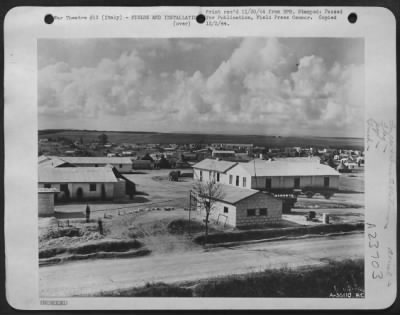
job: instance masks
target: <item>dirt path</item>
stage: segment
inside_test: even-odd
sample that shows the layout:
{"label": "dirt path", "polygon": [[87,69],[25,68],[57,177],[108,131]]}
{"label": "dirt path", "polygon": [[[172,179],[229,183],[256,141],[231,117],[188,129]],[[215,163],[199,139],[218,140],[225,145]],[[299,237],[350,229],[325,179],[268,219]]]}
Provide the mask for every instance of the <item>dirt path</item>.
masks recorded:
{"label": "dirt path", "polygon": [[231,248],[215,249],[207,251],[192,252],[158,255],[129,259],[95,260],[76,262],[40,268],[40,297],[59,297],[94,293],[102,290],[106,291],[144,285],[149,282],[156,282],[160,281],[168,283],[180,281],[195,280],[224,275],[245,273],[283,267],[295,267],[317,265],[323,263],[327,259],[341,260],[348,258],[363,258],[363,233],[354,235],[303,239],[287,241],[270,242],[247,245]]}

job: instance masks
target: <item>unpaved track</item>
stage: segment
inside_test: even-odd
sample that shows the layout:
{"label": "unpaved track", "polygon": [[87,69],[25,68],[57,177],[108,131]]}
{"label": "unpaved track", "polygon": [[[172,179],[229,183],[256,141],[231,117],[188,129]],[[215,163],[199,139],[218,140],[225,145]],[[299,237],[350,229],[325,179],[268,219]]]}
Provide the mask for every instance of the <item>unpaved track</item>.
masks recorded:
{"label": "unpaved track", "polygon": [[298,267],[322,264],[327,259],[341,260],[349,258],[360,258],[364,257],[363,233],[353,235],[304,239],[270,242],[246,245],[230,248],[219,248],[206,251],[176,253],[136,258],[79,261],[58,265],[43,267],[39,269],[40,281],[40,297],[64,297],[83,294],[89,294],[98,292],[144,285],[149,282],[161,282],[170,283],[180,281],[204,279],[211,277],[233,274],[238,274],[284,267]]}

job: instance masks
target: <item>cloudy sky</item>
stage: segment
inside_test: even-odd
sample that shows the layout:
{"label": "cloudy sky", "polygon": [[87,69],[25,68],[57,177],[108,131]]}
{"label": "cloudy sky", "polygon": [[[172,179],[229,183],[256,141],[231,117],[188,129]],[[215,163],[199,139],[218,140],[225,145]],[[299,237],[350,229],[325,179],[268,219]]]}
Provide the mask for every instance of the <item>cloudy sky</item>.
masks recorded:
{"label": "cloudy sky", "polygon": [[39,129],[54,128],[148,131],[288,135],[305,135],[363,137],[364,81],[364,44],[362,39],[321,38],[241,38],[189,39],[43,39],[38,41],[38,91]]}

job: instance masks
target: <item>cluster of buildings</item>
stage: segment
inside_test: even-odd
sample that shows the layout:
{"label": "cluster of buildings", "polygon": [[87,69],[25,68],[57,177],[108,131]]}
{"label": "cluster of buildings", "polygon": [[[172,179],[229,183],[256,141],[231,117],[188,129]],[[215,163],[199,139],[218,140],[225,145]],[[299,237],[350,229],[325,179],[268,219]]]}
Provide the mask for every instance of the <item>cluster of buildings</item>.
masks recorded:
{"label": "cluster of buildings", "polygon": [[[184,144],[131,144],[125,143],[117,145],[110,143],[103,145],[96,143],[89,143],[88,148],[101,151],[104,156],[90,157],[76,156],[76,150],[62,156],[44,155],[39,157],[39,201],[43,214],[47,204],[50,209],[52,201],[83,200],[114,200],[135,194],[135,184],[123,175],[139,169],[180,168],[193,167],[193,179],[203,182],[215,181],[220,184],[225,196],[216,202],[216,210],[212,212],[212,219],[234,226],[242,226],[278,222],[281,218],[282,213],[290,210],[296,201],[299,194],[305,194],[308,198],[318,193],[329,199],[339,188],[339,172],[347,172],[364,164],[364,152],[356,150],[326,149],[299,146],[275,148],[236,143]],[[39,139],[40,144],[47,145],[51,143],[45,139]],[[83,143],[75,143],[72,145],[81,150]]]}
{"label": "cluster of buildings", "polygon": [[[211,214],[211,218],[232,226],[238,226],[255,225],[267,223],[275,223],[281,219],[282,212],[289,211],[296,200],[298,194],[303,193],[310,197],[317,193],[329,198],[339,189],[339,174],[335,169],[320,163],[318,159],[310,158],[287,158],[279,160],[264,160],[256,159],[249,162],[236,162],[214,159],[206,159],[193,166],[195,180],[206,183],[212,181],[219,184],[223,193],[221,197],[215,202],[215,208]],[[199,203],[200,211],[204,211]]]}
{"label": "cluster of buildings", "polygon": [[38,163],[39,212],[42,215],[51,215],[54,210],[54,202],[84,201],[93,200],[116,200],[126,198],[128,195],[131,199],[136,191],[136,185],[123,174],[132,170],[132,164],[130,158],[78,157],[68,157],[40,156]]}

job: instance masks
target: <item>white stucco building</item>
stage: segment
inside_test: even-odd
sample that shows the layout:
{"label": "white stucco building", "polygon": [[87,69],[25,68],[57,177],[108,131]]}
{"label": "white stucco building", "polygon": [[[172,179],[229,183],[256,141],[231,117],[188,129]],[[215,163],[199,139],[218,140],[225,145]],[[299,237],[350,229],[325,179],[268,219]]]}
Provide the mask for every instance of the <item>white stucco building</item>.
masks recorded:
{"label": "white stucco building", "polygon": [[254,160],[247,163],[239,163],[227,171],[228,180],[228,184],[240,187],[275,192],[289,192],[298,189],[306,191],[311,190],[316,192],[328,190],[336,191],[339,186],[339,173],[332,168],[326,165],[318,163],[281,161],[272,161]]}
{"label": "white stucco building", "polygon": [[56,200],[80,200],[84,201],[89,200],[109,200],[118,199],[124,197],[126,192],[126,184],[125,180],[116,177],[111,167],[65,167],[61,168],[39,167],[38,177],[39,189],[44,188],[54,188],[60,191],[56,196]]}
{"label": "white stucco building", "polygon": [[302,162],[299,160],[291,163],[290,159],[286,160],[273,161],[257,160],[236,163],[234,162],[206,159],[193,166],[194,172],[194,178],[203,181],[207,181],[213,178],[216,182],[247,189],[253,189],[271,192],[275,194],[291,194],[295,190],[300,190],[304,192],[324,193],[328,194],[337,191],[339,187],[339,173],[329,166],[322,164],[308,161]]}
{"label": "white stucco building", "polygon": [[203,182],[211,180],[212,178],[217,182],[224,183],[228,183],[227,175],[227,171],[228,171],[239,163],[234,162],[212,159],[204,159],[198,163],[193,166],[194,174],[194,180],[198,180]]}

